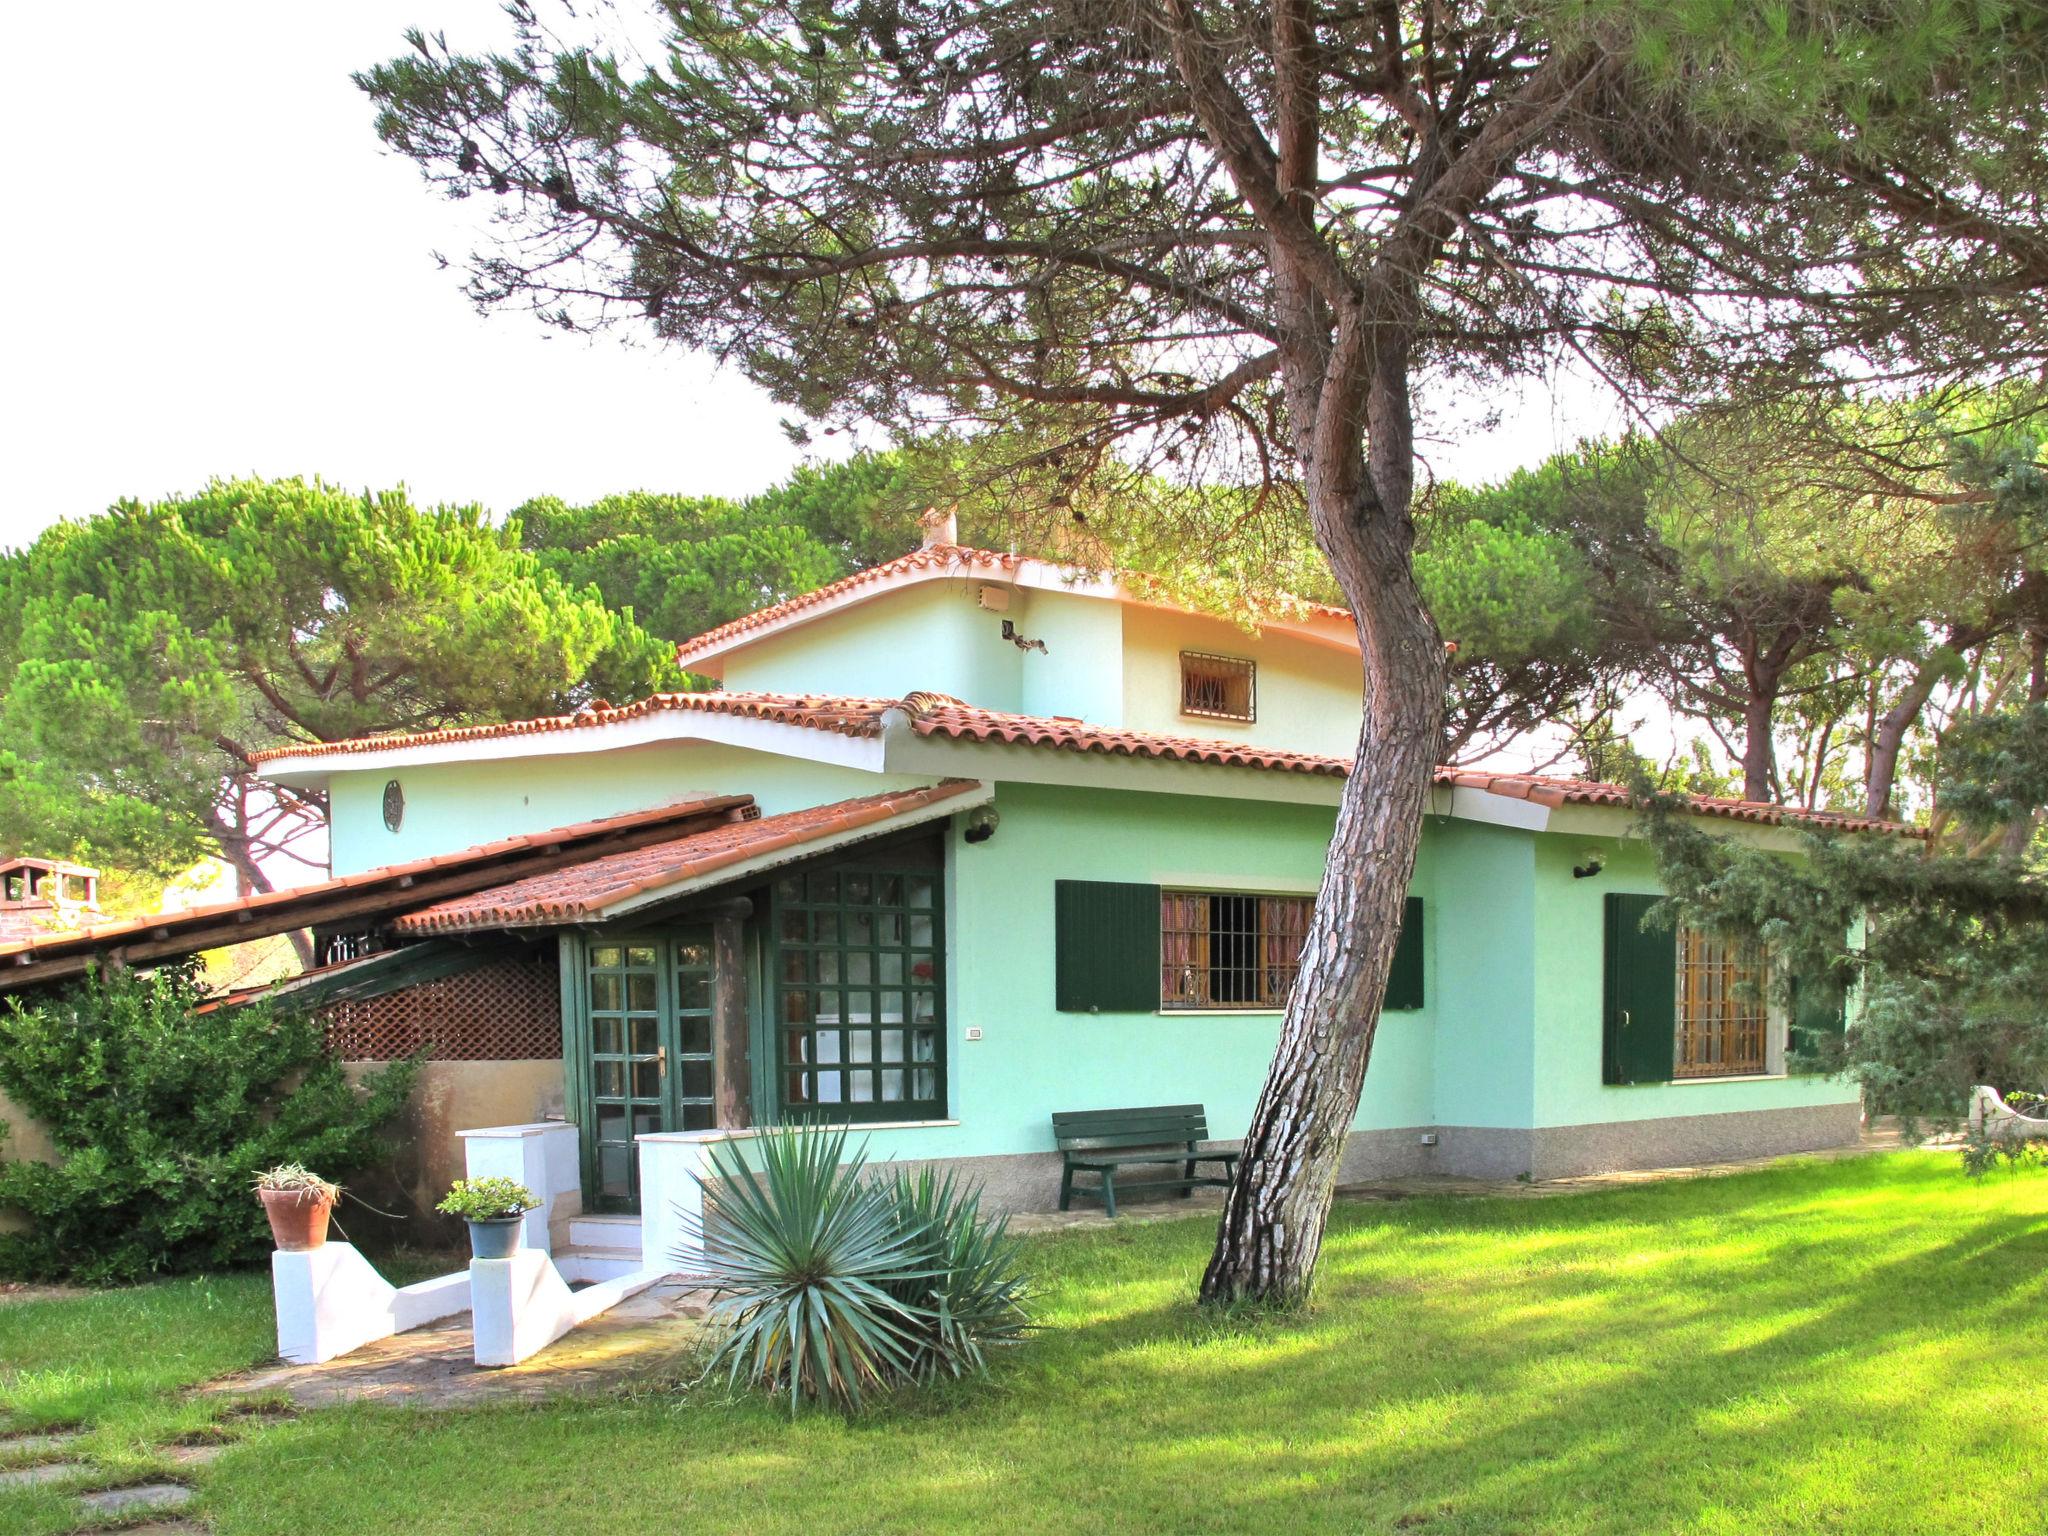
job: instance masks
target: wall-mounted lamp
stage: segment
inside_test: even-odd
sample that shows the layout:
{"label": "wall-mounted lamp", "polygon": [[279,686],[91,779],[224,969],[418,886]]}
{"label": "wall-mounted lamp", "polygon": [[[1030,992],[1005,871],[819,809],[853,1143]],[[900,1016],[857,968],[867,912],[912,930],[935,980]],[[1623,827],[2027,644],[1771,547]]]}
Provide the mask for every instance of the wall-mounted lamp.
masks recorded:
{"label": "wall-mounted lamp", "polygon": [[984,843],[994,836],[1000,821],[999,814],[992,808],[982,806],[968,815],[963,837],[965,842],[972,844]]}
{"label": "wall-mounted lamp", "polygon": [[1572,872],[1574,879],[1587,879],[1598,875],[1604,870],[1604,855],[1597,851],[1590,851],[1585,855],[1584,862],[1573,866]]}

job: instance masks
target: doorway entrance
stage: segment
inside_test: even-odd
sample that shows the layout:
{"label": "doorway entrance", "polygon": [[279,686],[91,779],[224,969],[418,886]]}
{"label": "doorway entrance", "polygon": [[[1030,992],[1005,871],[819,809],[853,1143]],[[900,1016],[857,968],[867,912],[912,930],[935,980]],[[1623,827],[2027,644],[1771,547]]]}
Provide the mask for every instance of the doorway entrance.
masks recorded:
{"label": "doorway entrance", "polygon": [[610,1212],[639,1212],[639,1172],[633,1137],[653,1132],[710,1129],[716,1124],[713,1018],[714,948],[709,924],[628,938],[593,940],[587,944],[579,983],[583,994],[571,1028],[570,1090],[581,1137],[585,1210]]}

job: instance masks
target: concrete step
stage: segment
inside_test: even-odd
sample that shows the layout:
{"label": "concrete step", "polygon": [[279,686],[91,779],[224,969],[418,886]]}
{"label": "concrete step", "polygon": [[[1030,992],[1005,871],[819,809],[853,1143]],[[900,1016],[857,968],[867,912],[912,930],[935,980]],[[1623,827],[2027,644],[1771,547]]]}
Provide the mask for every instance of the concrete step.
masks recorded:
{"label": "concrete step", "polygon": [[637,1274],[642,1270],[642,1256],[638,1249],[579,1245],[554,1252],[553,1259],[557,1270],[565,1281],[573,1284],[581,1282],[609,1282]]}
{"label": "concrete step", "polygon": [[641,1248],[642,1226],[641,1217],[630,1215],[578,1215],[567,1221],[567,1246],[573,1248],[585,1247],[630,1249],[637,1253]]}

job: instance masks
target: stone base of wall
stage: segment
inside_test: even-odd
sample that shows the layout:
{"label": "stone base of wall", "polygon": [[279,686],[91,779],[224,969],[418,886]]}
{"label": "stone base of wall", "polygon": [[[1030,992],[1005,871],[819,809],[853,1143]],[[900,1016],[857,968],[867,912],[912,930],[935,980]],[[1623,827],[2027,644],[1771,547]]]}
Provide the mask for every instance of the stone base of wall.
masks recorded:
{"label": "stone base of wall", "polygon": [[[1425,1171],[1452,1176],[1488,1179],[1555,1179],[1618,1171],[1735,1161],[1855,1144],[1861,1132],[1862,1106],[1850,1103],[1524,1129],[1447,1126],[1437,1128],[1439,1140]],[[1391,1168],[1377,1176],[1393,1176]]]}
{"label": "stone base of wall", "polygon": [[[1469,1127],[1416,1127],[1356,1132],[1349,1138],[1339,1174],[1339,1184],[1424,1175],[1500,1180],[1528,1177],[1541,1180],[1623,1170],[1742,1160],[1854,1144],[1861,1132],[1861,1106],[1847,1104],[1529,1129]],[[929,1165],[981,1184],[988,1206],[1017,1213],[1057,1210],[1062,1160],[1056,1152],[932,1160]],[[906,1159],[881,1166],[915,1168],[926,1164]],[[1098,1209],[1098,1201],[1076,1200],[1077,1209]],[[1134,1187],[1148,1171],[1138,1167],[1129,1176]],[[1420,1138],[1433,1130],[1439,1141],[1426,1147]],[[1237,1143],[1217,1141],[1208,1145],[1224,1149]],[[1119,1189],[1119,1204],[1126,1203],[1126,1186]]]}

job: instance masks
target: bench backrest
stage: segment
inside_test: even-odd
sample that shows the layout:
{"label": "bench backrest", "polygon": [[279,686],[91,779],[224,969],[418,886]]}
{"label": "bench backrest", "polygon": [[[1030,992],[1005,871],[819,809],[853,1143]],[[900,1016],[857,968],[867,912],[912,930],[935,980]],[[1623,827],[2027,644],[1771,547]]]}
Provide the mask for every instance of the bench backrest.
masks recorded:
{"label": "bench backrest", "polygon": [[1051,1118],[1057,1145],[1061,1151],[1156,1147],[1208,1139],[1205,1108],[1196,1104],[1054,1113]]}

